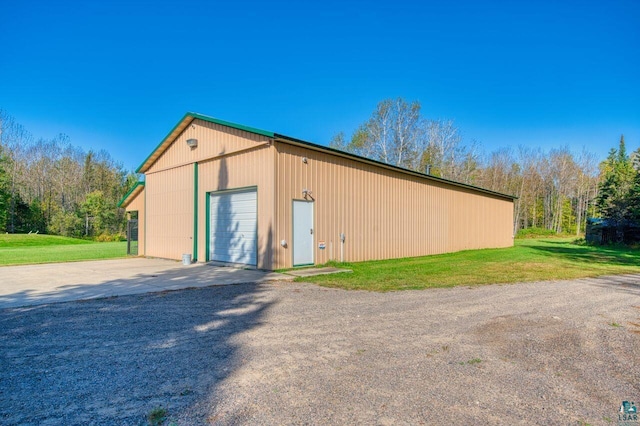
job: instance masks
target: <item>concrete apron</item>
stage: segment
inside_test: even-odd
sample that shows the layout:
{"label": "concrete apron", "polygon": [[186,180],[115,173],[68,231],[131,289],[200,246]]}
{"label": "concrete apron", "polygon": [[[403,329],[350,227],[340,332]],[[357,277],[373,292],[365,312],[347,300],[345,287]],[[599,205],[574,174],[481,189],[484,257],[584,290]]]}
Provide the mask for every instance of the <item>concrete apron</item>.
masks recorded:
{"label": "concrete apron", "polygon": [[290,280],[294,277],[271,272],[214,266],[199,263],[185,266],[178,262],[168,260],[140,258],[128,258],[124,259],[0,267],[0,308],[19,307],[68,301],[108,297],[199,287],[245,283],[256,283],[277,280]]}

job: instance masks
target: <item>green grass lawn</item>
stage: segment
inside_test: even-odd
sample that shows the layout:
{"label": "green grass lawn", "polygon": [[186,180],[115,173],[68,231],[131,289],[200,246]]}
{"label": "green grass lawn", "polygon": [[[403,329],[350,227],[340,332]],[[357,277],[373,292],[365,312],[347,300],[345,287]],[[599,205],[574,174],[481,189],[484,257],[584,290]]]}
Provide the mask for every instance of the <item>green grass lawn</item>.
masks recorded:
{"label": "green grass lawn", "polygon": [[114,242],[102,243],[86,240],[39,234],[0,234],[0,265],[13,265],[91,260],[106,259],[126,257],[126,242]]}
{"label": "green grass lawn", "polygon": [[379,291],[386,291],[499,283],[580,278],[611,274],[640,273],[640,250],[616,247],[597,247],[574,244],[572,239],[530,239],[516,240],[514,248],[476,250],[424,257],[353,263],[335,263],[334,266],[349,268],[353,270],[353,274],[337,274],[295,279],[297,281],[311,282],[330,287]]}

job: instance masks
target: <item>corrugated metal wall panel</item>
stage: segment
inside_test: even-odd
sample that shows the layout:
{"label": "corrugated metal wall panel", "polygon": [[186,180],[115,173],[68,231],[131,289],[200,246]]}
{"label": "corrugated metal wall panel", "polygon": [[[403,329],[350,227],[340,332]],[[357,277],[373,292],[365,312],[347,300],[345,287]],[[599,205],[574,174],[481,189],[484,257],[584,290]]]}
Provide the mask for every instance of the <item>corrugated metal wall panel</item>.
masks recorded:
{"label": "corrugated metal wall panel", "polygon": [[206,194],[212,192],[253,187],[257,187],[258,207],[258,253],[257,268],[262,269],[273,269],[272,259],[273,247],[278,244],[278,240],[274,239],[274,225],[273,221],[274,209],[274,162],[275,150],[272,146],[264,145],[257,149],[243,152],[239,154],[227,156],[200,163],[198,167],[198,186],[199,192],[198,211],[198,259],[204,261],[206,257],[206,230],[208,218],[206,213]]}
{"label": "corrugated metal wall panel", "polygon": [[[313,150],[277,142],[275,203],[276,241],[285,240],[292,241],[292,199],[303,199],[302,189],[311,190],[314,200],[316,263],[323,263],[331,259],[340,260],[340,233],[345,232],[344,261],[351,261],[405,257],[490,247],[505,247],[513,245],[512,232],[513,202],[508,200],[382,168]],[[274,268],[292,267],[292,254],[290,249],[276,245]],[[327,243],[324,250],[317,248],[320,241]],[[302,160],[303,156],[308,158],[306,165]]]}
{"label": "corrugated metal wall panel", "polygon": [[193,164],[174,168],[158,173],[147,173],[145,181],[146,203],[147,210],[146,219],[146,256],[174,259],[181,259],[183,254],[192,253],[193,247],[194,187],[194,168]]}
{"label": "corrugated metal wall panel", "polygon": [[[270,141],[267,137],[197,119],[195,119],[149,169],[148,174],[171,167],[203,161],[222,155],[249,148]],[[198,148],[190,148],[186,143],[187,139],[198,139]]]}
{"label": "corrugated metal wall panel", "polygon": [[[253,186],[258,187],[258,268],[272,269],[273,235],[273,202],[274,151],[266,137],[200,120],[195,120],[162,155],[146,173],[147,244],[145,254],[149,256],[175,259],[179,260],[185,252],[193,254],[194,246],[194,180],[196,175],[194,163],[198,162],[197,236],[197,260],[204,261],[206,257],[207,224],[206,209],[206,192]],[[190,149],[185,142],[190,138],[198,138],[198,148]]]}
{"label": "corrugated metal wall panel", "polygon": [[145,255],[145,191],[144,189],[127,205],[126,210],[127,212],[138,211],[138,255],[142,256]]}

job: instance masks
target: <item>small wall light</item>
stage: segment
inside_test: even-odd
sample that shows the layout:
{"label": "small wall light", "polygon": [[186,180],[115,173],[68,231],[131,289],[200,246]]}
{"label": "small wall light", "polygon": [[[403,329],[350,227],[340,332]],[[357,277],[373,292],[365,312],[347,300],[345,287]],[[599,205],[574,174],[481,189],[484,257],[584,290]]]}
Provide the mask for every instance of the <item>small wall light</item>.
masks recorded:
{"label": "small wall light", "polygon": [[283,239],[282,241],[281,239],[280,245],[285,248],[287,247],[287,241]]}
{"label": "small wall light", "polygon": [[308,163],[308,161],[307,157],[303,157],[302,160],[303,163],[306,164]]}
{"label": "small wall light", "polygon": [[187,139],[186,143],[190,148],[194,148],[197,147],[198,141],[198,140],[193,138],[191,139]]}

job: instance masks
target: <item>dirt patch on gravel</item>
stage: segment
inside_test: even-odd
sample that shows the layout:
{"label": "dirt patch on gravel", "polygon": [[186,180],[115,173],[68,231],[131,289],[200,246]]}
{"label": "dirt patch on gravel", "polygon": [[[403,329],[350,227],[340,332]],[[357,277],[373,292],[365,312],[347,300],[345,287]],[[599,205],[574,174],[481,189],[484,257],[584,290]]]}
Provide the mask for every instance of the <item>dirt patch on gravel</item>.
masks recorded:
{"label": "dirt patch on gravel", "polygon": [[167,424],[447,424],[616,424],[621,401],[640,401],[640,275],[571,281],[398,292],[385,294],[329,289],[303,284],[280,283],[209,288],[0,310],[0,424],[145,424],[146,415],[160,405],[168,411]]}

